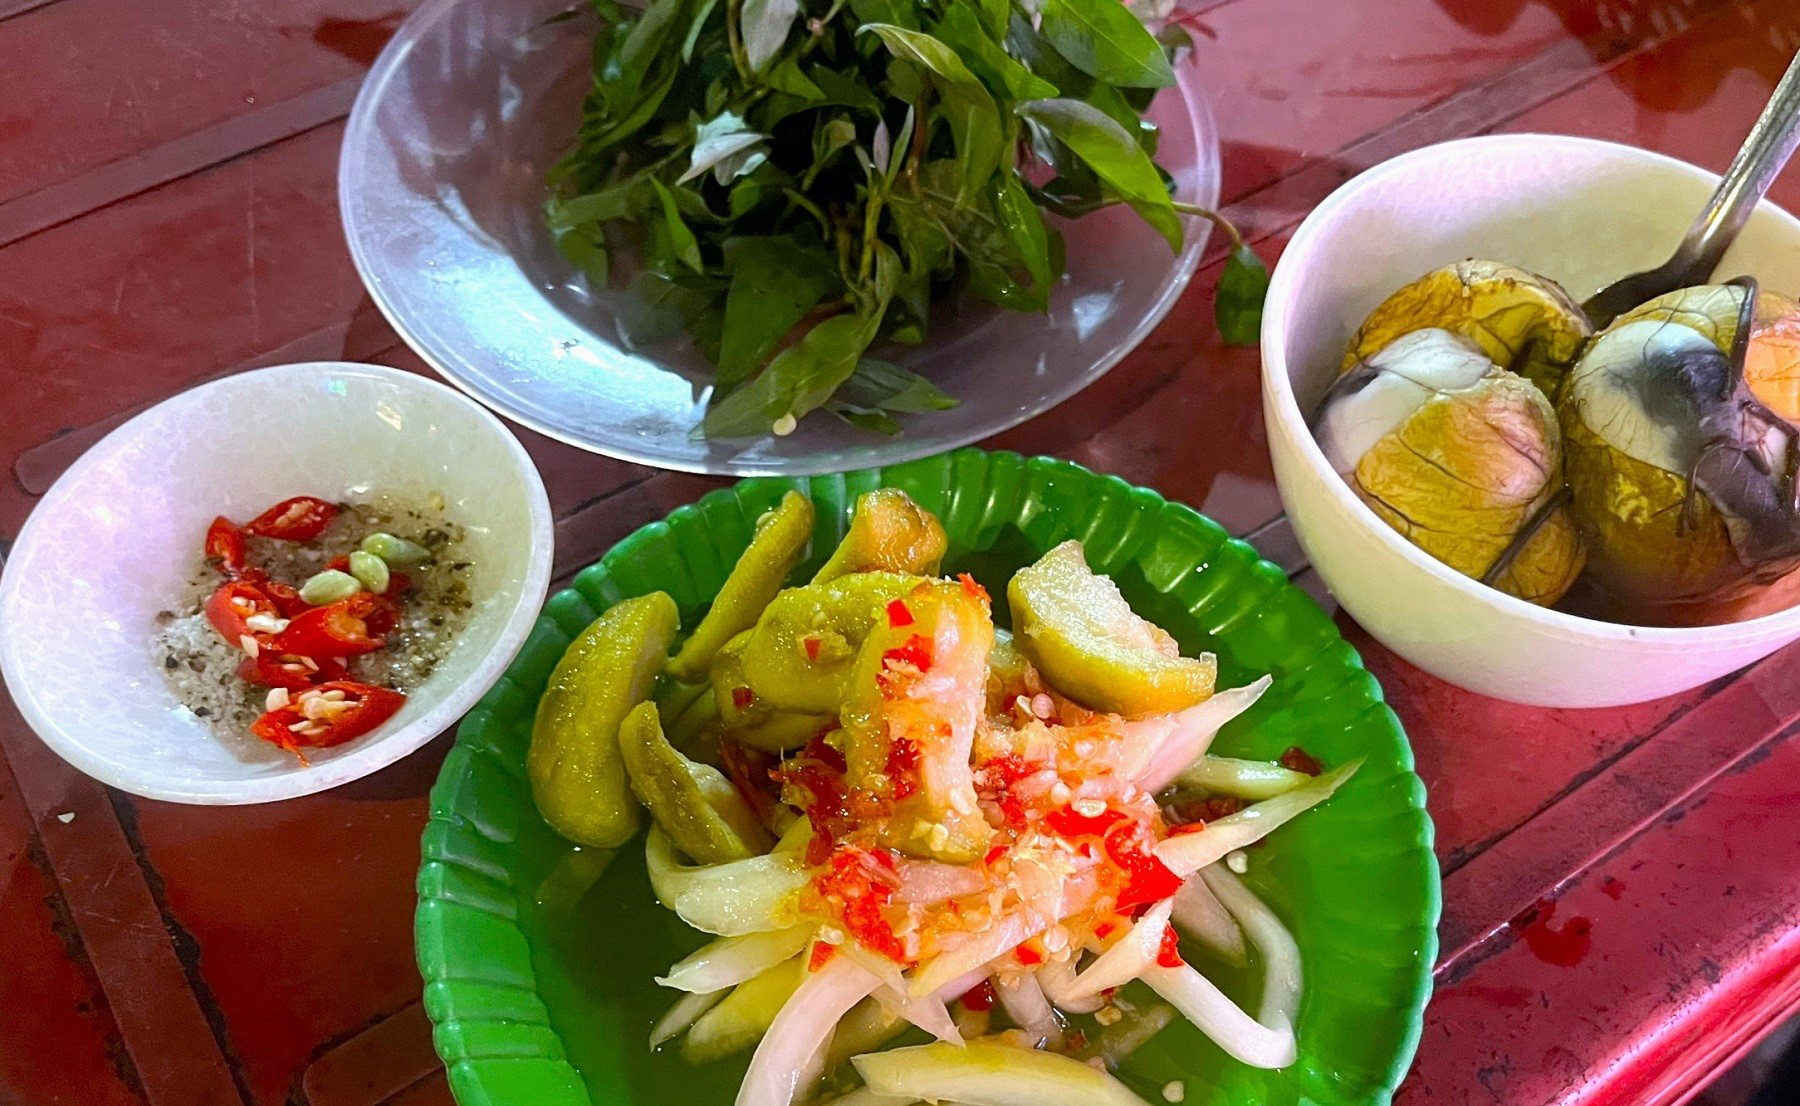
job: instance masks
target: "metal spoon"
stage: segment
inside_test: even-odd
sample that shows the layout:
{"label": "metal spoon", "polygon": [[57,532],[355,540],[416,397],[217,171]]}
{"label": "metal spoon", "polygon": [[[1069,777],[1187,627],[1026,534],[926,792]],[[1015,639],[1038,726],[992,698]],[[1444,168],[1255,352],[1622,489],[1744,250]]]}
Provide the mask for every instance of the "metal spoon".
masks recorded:
{"label": "metal spoon", "polygon": [[1597,329],[1606,326],[1621,314],[1664,293],[1708,282],[1722,257],[1800,142],[1800,55],[1795,58],[1773,92],[1771,98],[1717,188],[1670,259],[1657,268],[1627,276],[1597,293],[1582,306]]}

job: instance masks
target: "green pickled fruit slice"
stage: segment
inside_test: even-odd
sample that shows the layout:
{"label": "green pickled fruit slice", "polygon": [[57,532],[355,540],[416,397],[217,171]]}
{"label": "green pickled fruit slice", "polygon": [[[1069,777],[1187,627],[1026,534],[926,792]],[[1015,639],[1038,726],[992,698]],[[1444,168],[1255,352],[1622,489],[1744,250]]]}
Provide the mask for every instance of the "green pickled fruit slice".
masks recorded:
{"label": "green pickled fruit slice", "polygon": [[754,626],[759,616],[780,591],[787,576],[806,552],[814,524],[814,508],[808,497],[789,490],[778,505],[758,518],[751,542],[732,569],[709,610],[668,665],[669,673],[679,680],[696,682],[704,679],[716,654],[732,637]]}
{"label": "green pickled fruit slice", "polygon": [[891,603],[861,646],[842,717],[848,786],[858,794],[879,796],[891,803],[891,815],[881,830],[883,843],[911,855],[957,864],[974,862],[988,849],[992,830],[979,809],[971,764],[974,736],[985,712],[989,660],[994,634],[986,593],[971,584],[933,580],[920,582],[906,596]]}
{"label": "green pickled fruit slice", "polygon": [[761,1040],[779,1012],[806,978],[806,957],[804,953],[772,968],[736,987],[716,1006],[697,1021],[682,1041],[683,1057],[694,1064],[714,1061],[748,1049]]}
{"label": "green pickled fruit slice", "polygon": [[772,843],[741,796],[718,769],[688,760],[668,741],[662,730],[654,703],[639,703],[624,719],[619,732],[619,749],[633,793],[679,848],[700,864],[718,864],[762,854]]}
{"label": "green pickled fruit slice", "polygon": [[949,545],[942,523],[899,488],[880,488],[862,495],[856,502],[844,540],[814,577],[813,584],[825,583],[856,572],[881,571],[924,576],[935,576]]}
{"label": "green pickled fruit slice", "polygon": [[640,823],[639,807],[629,788],[619,748],[619,727],[630,710],[647,700],[679,626],[678,608],[666,593],[658,592],[618,603],[594,621],[568,649],[554,669],[536,715],[526,764],[534,798],[547,824],[576,844],[606,848],[619,846],[636,833]]}
{"label": "green pickled fruit slice", "polygon": [[779,710],[751,690],[743,669],[742,652],[751,635],[746,632],[735,637],[720,650],[713,665],[711,706],[724,734],[745,745],[771,752],[782,752],[803,746],[823,729],[836,724],[836,716]]}
{"label": "green pickled fruit slice", "polygon": [[1134,613],[1111,580],[1088,569],[1079,541],[1068,541],[1051,550],[1035,564],[1019,571],[1007,586],[1015,624],[1016,644],[1055,690],[1092,709],[1133,717],[1186,709],[1212,696],[1217,662],[1209,653],[1192,659],[1180,656],[1176,642],[1168,633]]}
{"label": "green pickled fruit slice", "polygon": [[[754,696],[752,703],[796,713],[835,715],[841,708],[857,651],[890,602],[907,594],[922,581],[920,577],[872,570],[784,591],[768,606],[741,650],[743,684]],[[732,719],[726,715],[726,728],[732,728]]]}

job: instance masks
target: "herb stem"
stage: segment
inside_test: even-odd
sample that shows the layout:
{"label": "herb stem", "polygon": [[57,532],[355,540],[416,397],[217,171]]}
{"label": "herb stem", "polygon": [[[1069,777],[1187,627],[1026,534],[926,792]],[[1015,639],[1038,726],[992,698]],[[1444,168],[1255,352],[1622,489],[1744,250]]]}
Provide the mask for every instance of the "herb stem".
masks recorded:
{"label": "herb stem", "polygon": [[735,67],[741,79],[748,83],[752,83],[752,75],[742,41],[740,32],[742,0],[727,0],[726,17],[726,27],[730,53]]}
{"label": "herb stem", "polygon": [[1238,229],[1227,219],[1215,211],[1193,204],[1174,200],[1173,205],[1176,212],[1205,218],[1229,237],[1233,251],[1244,248],[1244,241]]}

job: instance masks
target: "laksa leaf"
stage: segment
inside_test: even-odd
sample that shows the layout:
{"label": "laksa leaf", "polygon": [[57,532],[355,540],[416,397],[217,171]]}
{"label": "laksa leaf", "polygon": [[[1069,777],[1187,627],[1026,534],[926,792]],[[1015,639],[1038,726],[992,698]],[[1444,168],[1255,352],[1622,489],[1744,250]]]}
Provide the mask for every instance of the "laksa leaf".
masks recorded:
{"label": "laksa leaf", "polygon": [[1109,84],[1127,87],[1165,88],[1175,84],[1175,76],[1161,45],[1131,10],[1118,0],[1043,0],[1040,27],[1044,36],[1067,60],[1084,72]]}
{"label": "laksa leaf", "polygon": [[1167,240],[1172,251],[1179,253],[1185,235],[1162,175],[1134,137],[1105,113],[1085,102],[1068,99],[1051,99],[1022,103],[1016,110],[1020,116],[1045,129],[1090,167],[1109,192],[1128,204]]}
{"label": "laksa leaf", "polygon": [[752,72],[760,72],[781,49],[799,14],[799,0],[744,0],[741,10],[740,32],[747,61]]}
{"label": "laksa leaf", "polygon": [[697,432],[703,437],[728,438],[751,436],[773,431],[778,435],[790,432],[797,421],[821,406],[850,377],[877,335],[898,278],[899,258],[884,243],[878,243],[873,275],[865,287],[857,289],[857,311],[828,318],[809,329],[797,342],[777,355],[762,372],[713,404]]}
{"label": "laksa leaf", "polygon": [[1228,257],[1217,290],[1215,304],[1215,320],[1225,344],[1236,346],[1254,346],[1259,342],[1263,309],[1270,282],[1268,267],[1248,245],[1240,243]]}
{"label": "laksa leaf", "polygon": [[833,260],[820,249],[807,249],[791,238],[774,236],[739,236],[724,240],[724,266],[730,278],[717,366],[721,388],[730,388],[750,376],[781,340],[828,294],[842,287]]}
{"label": "laksa leaf", "polygon": [[1056,97],[1061,93],[1056,86],[1034,74],[992,37],[970,5],[956,2],[950,6],[936,28],[937,36],[958,53],[969,69],[973,71],[995,95],[1015,100],[1026,100]]}
{"label": "laksa leaf", "polygon": [[688,168],[676,181],[683,184],[711,170],[719,185],[727,185],[737,177],[753,170],[766,159],[766,137],[746,126],[744,120],[736,114],[727,112],[698,126]]}
{"label": "laksa leaf", "polygon": [[651,182],[659,198],[664,216],[664,226],[670,255],[697,273],[702,272],[703,264],[697,239],[682,217],[675,197],[665,185],[652,177]]}
{"label": "laksa leaf", "polygon": [[860,31],[877,35],[895,57],[920,65],[930,74],[941,103],[934,110],[942,113],[950,129],[962,170],[958,196],[973,196],[1000,167],[1007,145],[998,106],[988,90],[947,44],[931,35],[888,24],[866,24]]}

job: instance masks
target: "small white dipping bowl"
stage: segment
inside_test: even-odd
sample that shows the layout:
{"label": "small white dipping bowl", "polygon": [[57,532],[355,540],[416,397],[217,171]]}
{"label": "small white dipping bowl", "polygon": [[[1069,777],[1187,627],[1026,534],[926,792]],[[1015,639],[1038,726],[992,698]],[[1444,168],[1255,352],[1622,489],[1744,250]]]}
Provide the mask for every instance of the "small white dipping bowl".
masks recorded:
{"label": "small white dipping bowl", "polygon": [[[1650,628],[1608,623],[1543,609],[1493,590],[1444,566],[1390,529],[1333,472],[1306,423],[1338,369],[1347,342],[1367,313],[1398,288],[1438,267],[1472,256],[1506,262],[1557,280],[1579,301],[1620,277],[1666,260],[1718,181],[1714,173],[1633,147],[1574,137],[1527,134],[1479,137],[1432,146],[1378,165],[1342,186],[1312,213],[1294,235],[1273,276],[1261,333],[1265,419],[1277,484],[1290,519],[1312,564],[1345,610],[1386,646],[1423,669],[1472,691],[1520,703],[1567,707],[1614,706],[1671,695],[1737,669],[1800,637],[1800,607],[1732,624],[1687,628]],[[1800,294],[1800,221],[1766,202],[1755,214],[1715,276],[1754,275],[1769,289]]]}
{"label": "small white dipping bowl", "polygon": [[[0,672],[25,718],[49,746],[78,769],[111,786],[154,799],[205,804],[259,803],[310,794],[362,777],[411,753],[454,722],[499,678],[530,630],[547,591],[553,540],[549,504],[540,478],[526,451],[495,417],[451,388],[419,376],[378,366],[311,362],[241,373],[184,392],[133,418],[95,445],[62,476],[29,516],[0,578]],[[161,657],[153,647],[159,611],[176,609],[200,562],[204,532],[216,514],[244,522],[280,500],[303,493],[336,500],[390,495],[421,499],[441,493],[447,517],[465,526],[472,611],[450,653],[393,719],[369,735],[335,748],[308,751],[309,764],[254,739],[225,743],[178,701],[164,680]]]}

